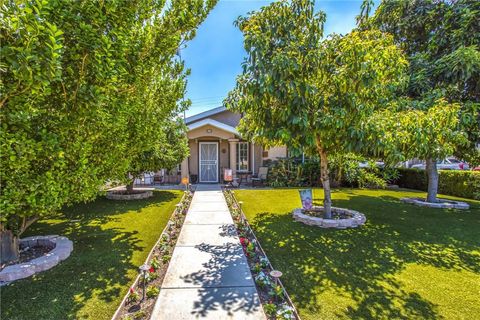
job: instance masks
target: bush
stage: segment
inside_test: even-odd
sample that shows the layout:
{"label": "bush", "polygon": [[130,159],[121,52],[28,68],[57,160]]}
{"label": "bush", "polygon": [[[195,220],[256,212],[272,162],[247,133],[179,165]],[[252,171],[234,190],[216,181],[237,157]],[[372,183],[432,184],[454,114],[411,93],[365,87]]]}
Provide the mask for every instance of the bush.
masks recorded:
{"label": "bush", "polygon": [[149,286],[148,288],[147,286],[146,294],[147,298],[153,298],[159,295],[159,289],[157,287],[153,286]]}
{"label": "bush", "polygon": [[[329,158],[329,166],[331,186],[336,187],[342,186],[351,187],[384,188],[390,182],[398,176],[396,169],[390,168],[380,168],[376,166],[374,162],[369,163],[368,167],[362,169],[359,165],[360,162],[365,161],[365,158],[354,154],[349,154],[345,155],[337,155]],[[308,160],[303,163],[298,159],[292,158],[287,158],[274,161],[269,161],[264,163],[269,169],[267,184],[273,187],[314,187],[321,186],[320,173],[320,164],[319,160],[314,158]]]}
{"label": "bush", "polygon": [[304,164],[292,158],[287,158],[274,161],[269,161],[264,164],[269,167],[267,183],[269,186],[276,187],[284,187],[307,186],[318,185],[319,181],[319,165],[318,161],[312,161]]}
{"label": "bush", "polygon": [[[480,199],[480,172],[472,171],[446,170],[439,170],[439,193],[448,195],[474,199]],[[428,183],[427,175],[425,170],[411,169],[400,168],[399,170],[400,176],[397,181],[397,184],[401,187],[427,191]]]}

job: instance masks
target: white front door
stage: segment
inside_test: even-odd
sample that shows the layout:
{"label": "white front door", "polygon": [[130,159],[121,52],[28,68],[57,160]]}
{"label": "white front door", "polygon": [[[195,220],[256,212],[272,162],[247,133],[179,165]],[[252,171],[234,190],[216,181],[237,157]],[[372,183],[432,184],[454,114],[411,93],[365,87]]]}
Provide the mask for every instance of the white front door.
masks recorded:
{"label": "white front door", "polygon": [[218,142],[199,142],[199,182],[208,183],[214,183],[218,182]]}

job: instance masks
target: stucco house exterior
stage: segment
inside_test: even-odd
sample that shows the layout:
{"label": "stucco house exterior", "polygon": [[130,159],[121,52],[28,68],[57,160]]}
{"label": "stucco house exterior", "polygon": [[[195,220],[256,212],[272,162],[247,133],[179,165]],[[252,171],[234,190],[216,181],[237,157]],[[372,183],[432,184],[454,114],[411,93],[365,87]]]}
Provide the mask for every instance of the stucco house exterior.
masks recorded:
{"label": "stucco house exterior", "polygon": [[234,113],[221,106],[184,119],[188,129],[187,135],[189,140],[190,156],[183,161],[181,165],[181,178],[188,177],[192,183],[217,183],[222,182],[222,176],[225,169],[232,169],[234,178],[240,172],[248,172],[253,174],[257,174],[258,168],[262,166],[264,160],[271,159],[275,159],[287,156],[287,150],[286,146],[276,147],[266,150],[262,146],[243,139],[236,128],[241,118],[240,114]]}

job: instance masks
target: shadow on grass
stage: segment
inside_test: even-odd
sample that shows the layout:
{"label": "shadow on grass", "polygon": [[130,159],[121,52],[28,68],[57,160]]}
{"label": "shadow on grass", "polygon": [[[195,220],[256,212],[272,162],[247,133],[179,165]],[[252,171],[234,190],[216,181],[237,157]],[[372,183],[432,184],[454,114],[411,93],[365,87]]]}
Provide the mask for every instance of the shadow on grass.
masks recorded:
{"label": "shadow on grass", "polygon": [[450,270],[461,269],[480,274],[480,258],[475,252],[479,247],[478,228],[480,221],[480,215],[472,212],[479,209],[475,206],[469,211],[442,210],[416,207],[399,203],[398,198],[387,196],[377,197],[349,194],[350,200],[334,200],[334,206],[355,209],[367,215],[367,225],[356,229],[338,230],[321,229],[297,223],[292,221],[291,213],[266,212],[257,214],[251,223],[274,266],[284,272],[284,281],[297,306],[314,314],[319,312],[323,306],[318,296],[325,291],[348,292],[348,296],[356,302],[355,306],[342,311],[335,311],[337,316],[357,319],[404,318],[441,319],[436,306],[416,293],[404,291],[392,275],[402,270],[408,262]]}
{"label": "shadow on grass", "polygon": [[[127,287],[136,273],[137,265],[132,264],[132,257],[135,252],[144,251],[146,255],[150,249],[141,244],[144,239],[140,236],[141,230],[135,230],[122,219],[121,215],[140,213],[143,209],[155,206],[159,206],[176,198],[176,194],[166,191],[158,191],[150,199],[131,201],[114,201],[101,198],[86,204],[79,204],[63,210],[48,220],[39,220],[22,236],[54,234],[64,235],[74,242],[74,250],[69,258],[53,268],[29,278],[15,282],[2,289],[2,319],[75,319],[84,318],[109,319],[120,302]],[[92,297],[99,306],[89,305],[87,310],[82,310],[86,305],[92,303]],[[113,310],[105,310],[105,304],[112,303],[108,308]],[[167,215],[172,212],[158,212]],[[164,229],[159,227],[158,234]]]}

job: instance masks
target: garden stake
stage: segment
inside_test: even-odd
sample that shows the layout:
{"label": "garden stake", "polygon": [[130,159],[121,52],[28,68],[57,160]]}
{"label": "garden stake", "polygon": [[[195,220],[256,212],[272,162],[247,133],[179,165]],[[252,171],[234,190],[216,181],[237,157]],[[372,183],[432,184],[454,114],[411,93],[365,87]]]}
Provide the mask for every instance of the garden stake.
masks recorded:
{"label": "garden stake", "polygon": [[140,270],[143,274],[143,282],[142,303],[145,299],[145,295],[146,279],[146,274],[147,272],[150,268],[148,264],[143,264],[143,265],[139,267]]}

